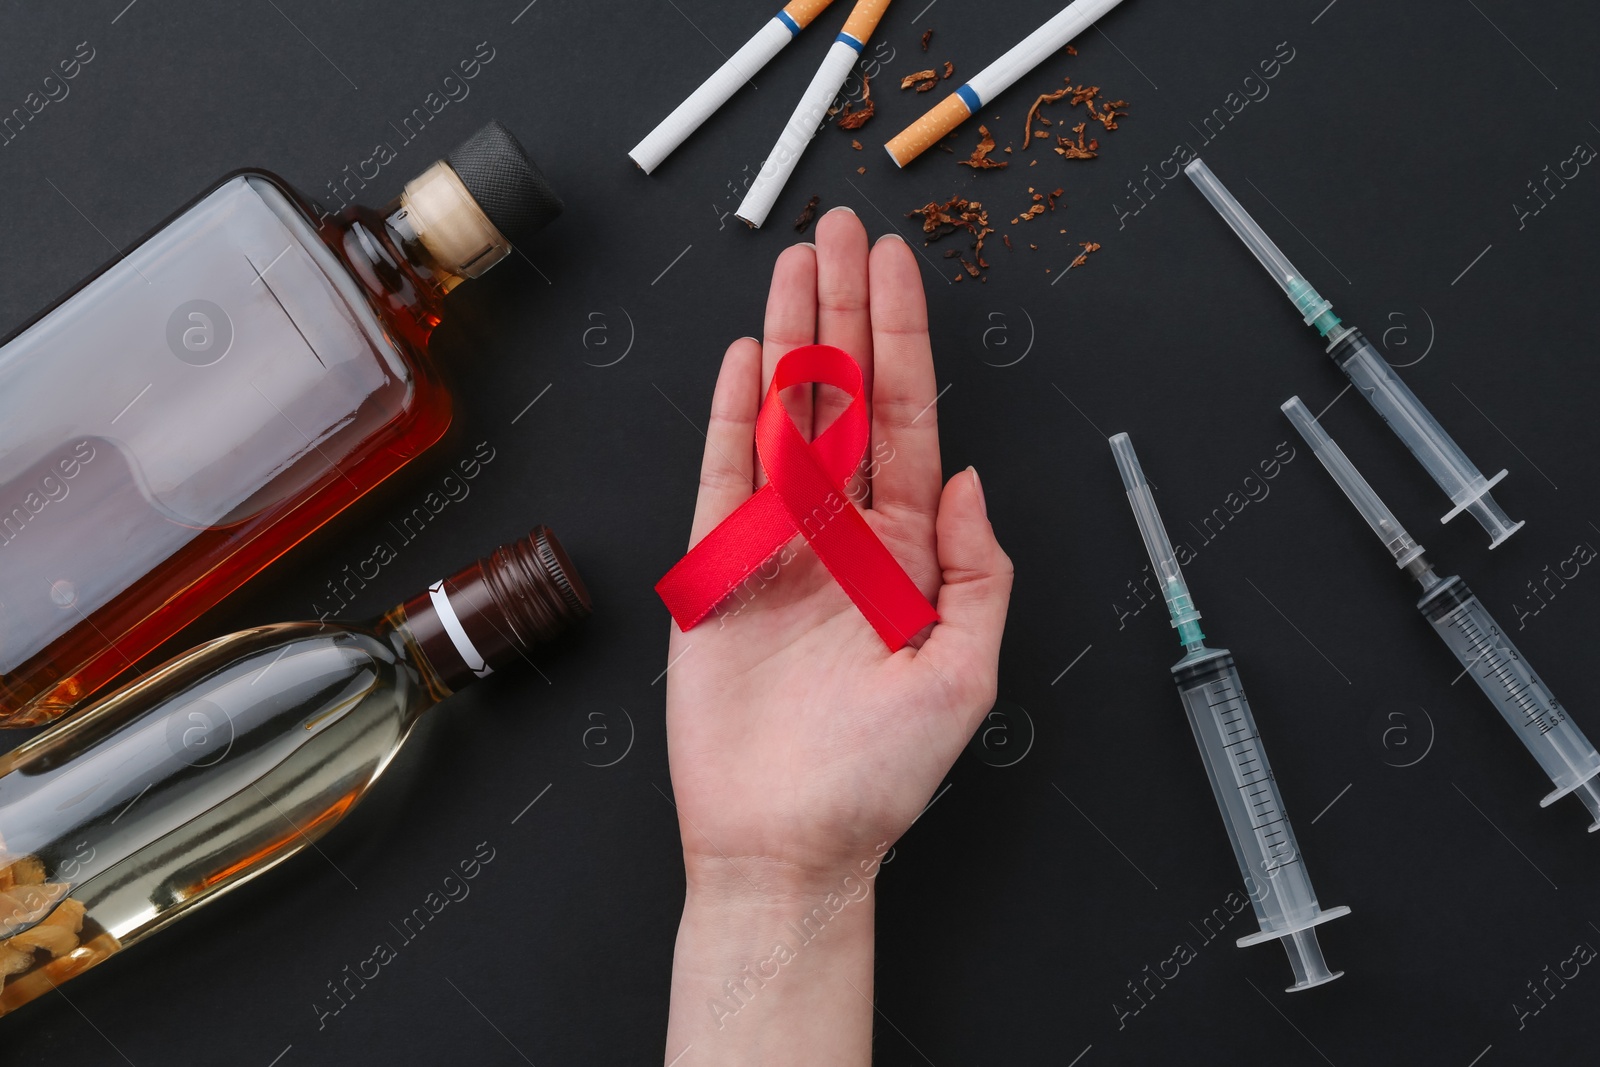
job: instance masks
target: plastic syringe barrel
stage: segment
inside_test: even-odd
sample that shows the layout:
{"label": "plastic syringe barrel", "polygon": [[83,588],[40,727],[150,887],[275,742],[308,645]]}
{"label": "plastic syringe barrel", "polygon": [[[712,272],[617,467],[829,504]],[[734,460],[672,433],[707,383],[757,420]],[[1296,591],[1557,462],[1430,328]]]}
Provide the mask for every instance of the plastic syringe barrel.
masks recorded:
{"label": "plastic syringe barrel", "polygon": [[1600,830],[1600,754],[1477,598],[1459,577],[1448,577],[1424,595],[1417,606],[1551,780],[1555,789],[1540,802],[1545,807],[1568,793],[1577,793],[1595,820],[1588,828],[1591,833]]}
{"label": "plastic syringe barrel", "polygon": [[1128,434],[1120,432],[1109,439],[1137,524],[1166,601],[1172,626],[1178,630],[1180,642],[1187,647],[1197,646],[1204,638],[1199,625],[1201,613],[1194,607],[1173,548]]}
{"label": "plastic syringe barrel", "polygon": [[1414,540],[1296,395],[1280,407],[1323,465],[1392,555],[1398,566],[1403,567],[1423,554],[1422,546]]}
{"label": "plastic syringe barrel", "polygon": [[1240,948],[1278,938],[1288,954],[1295,980],[1289,991],[1298,991],[1333,980],[1343,973],[1328,969],[1313,927],[1348,913],[1346,906],[1325,911],[1320,908],[1231,653],[1221,649],[1198,649],[1185,656],[1171,669],[1259,924],[1259,932],[1238,940]]}
{"label": "plastic syringe barrel", "polygon": [[1301,313],[1307,325],[1318,325],[1324,336],[1339,320],[1331,316],[1331,303],[1322,298],[1198,156],[1184,167],[1184,171],[1205,197],[1279,285]]}
{"label": "plastic syringe barrel", "polygon": [[1489,489],[1508,474],[1504,469],[1492,478],[1486,478],[1392,369],[1359,330],[1351,329],[1329,348],[1328,354],[1456,505],[1440,519],[1445,523],[1464,511],[1474,516],[1491,536],[1491,548],[1498,546],[1524,524],[1512,521],[1491,495]]}

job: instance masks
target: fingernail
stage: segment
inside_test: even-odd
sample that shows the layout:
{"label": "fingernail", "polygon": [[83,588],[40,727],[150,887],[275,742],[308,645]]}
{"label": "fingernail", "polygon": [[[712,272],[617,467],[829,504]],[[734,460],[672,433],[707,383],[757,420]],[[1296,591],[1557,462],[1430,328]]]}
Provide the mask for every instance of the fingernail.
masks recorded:
{"label": "fingernail", "polygon": [[816,248],[815,242],[803,241],[801,242],[796,242],[795,247],[805,247],[813,250],[815,252]]}
{"label": "fingernail", "polygon": [[830,209],[825,215],[840,212],[845,212],[855,216],[855,212],[849,207],[845,205],[840,205]]}
{"label": "fingernail", "polygon": [[898,241],[904,244],[905,240],[900,234],[893,232],[888,232],[880,236],[877,243],[882,243],[883,241],[892,239]]}
{"label": "fingernail", "polygon": [[986,500],[979,476],[974,466],[969,466],[967,469],[971,476],[973,485],[977,493],[981,511],[986,519],[987,517]]}

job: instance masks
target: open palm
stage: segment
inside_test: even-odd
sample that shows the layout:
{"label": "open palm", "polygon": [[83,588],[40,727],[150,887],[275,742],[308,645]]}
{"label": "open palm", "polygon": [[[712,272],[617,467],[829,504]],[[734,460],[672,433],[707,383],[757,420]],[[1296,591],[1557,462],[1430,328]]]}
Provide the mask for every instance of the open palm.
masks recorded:
{"label": "open palm", "polygon": [[[977,475],[968,468],[943,485],[934,400],[937,393],[919,265],[904,241],[886,238],[869,250],[866,229],[849,211],[834,211],[818,222],[816,244],[786,249],[775,266],[762,343],[747,337],[728,348],[715,390],[690,545],[697,543],[765,483],[753,446],[756,415],[779,358],[796,347],[822,342],[850,352],[862,369],[872,426],[871,445],[847,491],[875,532],[938,611],[942,620],[893,655],[798,535],[710,617],[687,633],[673,629],[667,678],[667,723],[670,763],[689,879],[805,885],[828,879],[896,839],[919,813],[994,701],[999,647],[1011,586],[1011,564],[993,537]],[[831,387],[799,386],[782,399],[807,440],[829,427],[849,398]]]}

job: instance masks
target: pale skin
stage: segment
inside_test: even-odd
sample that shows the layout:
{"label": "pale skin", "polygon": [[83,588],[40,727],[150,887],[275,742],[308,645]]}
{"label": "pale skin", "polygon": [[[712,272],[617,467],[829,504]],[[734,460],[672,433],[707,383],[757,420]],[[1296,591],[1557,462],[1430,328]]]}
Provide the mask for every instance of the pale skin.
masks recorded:
{"label": "pale skin", "polygon": [[[995,699],[999,650],[1012,581],[1012,564],[995,539],[977,472],[968,467],[944,483],[937,428],[936,384],[919,262],[904,241],[890,234],[871,247],[861,221],[845,209],[819,219],[815,244],[790,247],[776,260],[761,341],[746,337],[729,346],[715,387],[690,545],[698,542],[765,482],[754,449],[755,419],[777,360],[795,347],[822,342],[850,352],[864,371],[873,444],[848,491],[875,532],[939,613],[940,621],[892,654],[802,540],[793,541],[770,581],[752,583],[742,598],[687,633],[672,627],[667,678],[667,742],[686,873],[686,900],[676,944],[665,1062],[678,1067],[871,1063],[874,917],[879,860],[923,810]],[[829,387],[801,386],[783,398],[797,426],[808,438],[826,428],[844,407],[845,395]]]}

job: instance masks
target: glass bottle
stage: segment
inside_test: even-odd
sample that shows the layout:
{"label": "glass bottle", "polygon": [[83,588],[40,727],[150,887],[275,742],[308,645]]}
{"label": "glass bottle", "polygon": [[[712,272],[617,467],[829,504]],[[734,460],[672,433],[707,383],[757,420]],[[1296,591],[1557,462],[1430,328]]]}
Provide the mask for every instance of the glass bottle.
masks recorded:
{"label": "glass bottle", "polygon": [[542,527],[401,604],[370,625],[289,623],[244,630],[192,649],[0,758],[0,1016],[19,1007],[303,849],[335,825],[379,777],[423,710],[477,679],[517,662],[591,611],[588,593],[552,532]]}
{"label": "glass bottle", "polygon": [[435,441],[449,425],[449,401],[425,353],[446,292],[484,272],[561,211],[559,202],[510,132],[493,122],[405,186],[400,197],[378,210],[353,205],[320,217],[277,176],[257,169],[233,173],[0,346],[0,727],[48,722],[92,694]]}

